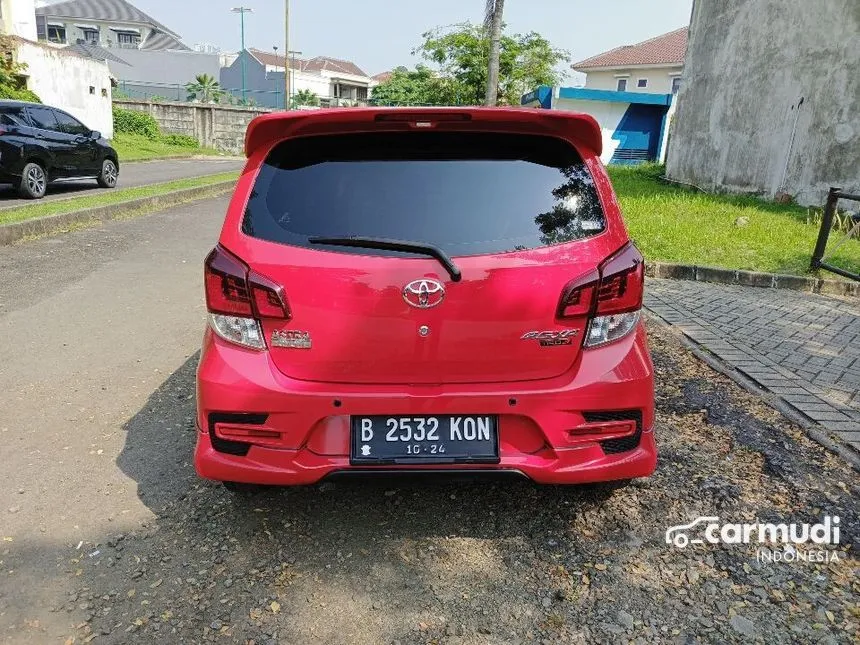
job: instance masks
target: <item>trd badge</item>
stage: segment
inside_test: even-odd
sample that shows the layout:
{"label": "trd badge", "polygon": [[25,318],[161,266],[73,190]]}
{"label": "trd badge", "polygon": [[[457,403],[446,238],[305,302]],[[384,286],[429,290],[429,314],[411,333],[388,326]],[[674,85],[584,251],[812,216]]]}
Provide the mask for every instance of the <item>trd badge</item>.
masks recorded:
{"label": "trd badge", "polygon": [[271,342],[272,346],[276,347],[300,349],[311,349],[312,343],[310,333],[306,331],[292,330],[276,330],[272,332]]}

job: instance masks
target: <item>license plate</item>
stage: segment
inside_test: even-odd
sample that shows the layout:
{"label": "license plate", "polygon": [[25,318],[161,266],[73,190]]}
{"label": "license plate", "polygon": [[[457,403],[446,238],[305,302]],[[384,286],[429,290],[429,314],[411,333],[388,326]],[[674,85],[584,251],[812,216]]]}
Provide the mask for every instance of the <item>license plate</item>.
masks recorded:
{"label": "license plate", "polygon": [[497,417],[492,415],[463,415],[397,416],[375,415],[351,417],[352,438],[351,445],[351,462],[358,464],[401,463],[499,463]]}

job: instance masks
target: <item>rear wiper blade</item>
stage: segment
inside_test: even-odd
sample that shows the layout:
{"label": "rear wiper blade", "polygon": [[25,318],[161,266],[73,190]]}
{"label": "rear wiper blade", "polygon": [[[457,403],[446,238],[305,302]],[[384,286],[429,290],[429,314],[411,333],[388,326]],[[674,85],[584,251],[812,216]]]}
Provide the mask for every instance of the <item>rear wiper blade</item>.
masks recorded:
{"label": "rear wiper blade", "polygon": [[442,249],[429,243],[399,240],[384,238],[357,236],[331,237],[309,237],[308,242],[314,244],[397,251],[418,253],[430,256],[436,259],[443,265],[450,275],[453,282],[459,282],[461,278],[461,273],[452,260]]}

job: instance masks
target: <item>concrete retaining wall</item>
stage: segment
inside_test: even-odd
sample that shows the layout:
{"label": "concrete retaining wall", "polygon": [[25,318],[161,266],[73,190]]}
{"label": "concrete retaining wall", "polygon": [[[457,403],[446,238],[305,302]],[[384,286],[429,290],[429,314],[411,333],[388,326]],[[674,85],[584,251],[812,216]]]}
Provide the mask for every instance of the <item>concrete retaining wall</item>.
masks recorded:
{"label": "concrete retaining wall", "polygon": [[803,205],[823,203],[828,187],[834,185],[856,193],[860,188],[860,49],[857,43],[860,30],[860,3],[856,0],[829,0],[823,4],[806,0],[723,0],[719,2],[697,0],[694,4],[682,84],[668,149],[667,174],[671,179],[692,183],[704,189],[754,193],[773,197],[779,192],[788,193]]}
{"label": "concrete retaining wall", "polygon": [[163,132],[181,134],[192,136],[198,140],[202,146],[209,147],[234,154],[242,154],[246,127],[254,117],[273,111],[268,109],[175,102],[161,102],[157,103],[124,99],[115,99],[114,104],[118,107],[150,113],[155,118]]}

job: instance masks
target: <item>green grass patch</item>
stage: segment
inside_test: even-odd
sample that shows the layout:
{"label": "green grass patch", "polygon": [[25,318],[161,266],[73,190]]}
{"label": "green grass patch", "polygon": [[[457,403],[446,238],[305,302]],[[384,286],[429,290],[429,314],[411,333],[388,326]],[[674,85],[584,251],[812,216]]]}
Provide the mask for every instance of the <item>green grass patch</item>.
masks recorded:
{"label": "green grass patch", "polygon": [[[655,165],[637,166],[610,166],[609,172],[632,238],[648,260],[800,275],[809,273],[809,263],[819,230],[819,224],[807,223],[808,209],[800,206],[775,204],[755,197],[705,193],[660,180],[665,168]],[[860,241],[852,239],[844,242],[835,255],[825,254],[828,262],[850,271],[860,271]],[[844,235],[835,230],[831,233],[828,249],[832,249]],[[838,277],[822,271],[822,277]]]}
{"label": "green grass patch", "polygon": [[5,210],[0,210],[0,225],[40,218],[119,203],[142,198],[158,196],[185,189],[206,186],[226,181],[237,180],[238,173],[228,172],[137,187],[115,190],[99,190],[90,195],[59,200],[35,202],[23,207]]}
{"label": "green grass patch", "polygon": [[225,156],[220,152],[211,148],[191,147],[186,143],[178,145],[173,141],[177,140],[169,135],[162,138],[152,139],[144,135],[138,134],[117,132],[111,143],[117,152],[120,164],[124,162],[177,157],[187,157],[195,155]]}

